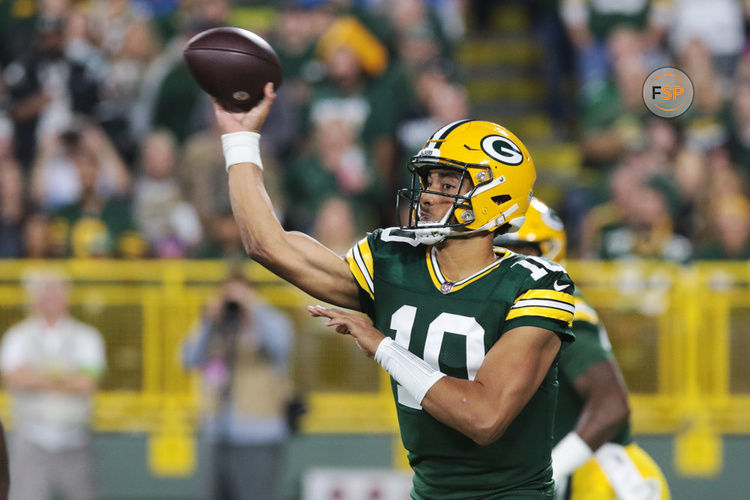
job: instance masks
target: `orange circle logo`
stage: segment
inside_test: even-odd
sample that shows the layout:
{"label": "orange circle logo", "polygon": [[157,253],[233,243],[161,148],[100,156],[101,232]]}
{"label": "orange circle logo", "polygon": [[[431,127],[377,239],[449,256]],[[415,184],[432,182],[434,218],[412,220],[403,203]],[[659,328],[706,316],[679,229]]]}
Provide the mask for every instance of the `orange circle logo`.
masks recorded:
{"label": "orange circle logo", "polygon": [[665,118],[673,118],[681,115],[687,111],[693,102],[694,91],[692,83],[687,75],[679,69],[668,67],[655,70],[649,75],[644,83],[643,90],[643,97],[646,107],[655,115]]}

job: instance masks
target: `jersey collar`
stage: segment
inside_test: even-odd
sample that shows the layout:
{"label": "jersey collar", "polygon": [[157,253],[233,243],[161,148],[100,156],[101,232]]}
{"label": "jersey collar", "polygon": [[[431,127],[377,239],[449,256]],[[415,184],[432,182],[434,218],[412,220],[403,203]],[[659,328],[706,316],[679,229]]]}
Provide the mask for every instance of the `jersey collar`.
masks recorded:
{"label": "jersey collar", "polygon": [[433,246],[429,246],[426,252],[427,267],[432,281],[434,285],[441,293],[446,294],[454,292],[478,280],[489,273],[498,266],[504,260],[514,254],[510,251],[497,247],[493,248],[493,250],[499,258],[499,259],[468,277],[456,282],[451,281],[444,276],[440,270],[437,257],[437,249]]}

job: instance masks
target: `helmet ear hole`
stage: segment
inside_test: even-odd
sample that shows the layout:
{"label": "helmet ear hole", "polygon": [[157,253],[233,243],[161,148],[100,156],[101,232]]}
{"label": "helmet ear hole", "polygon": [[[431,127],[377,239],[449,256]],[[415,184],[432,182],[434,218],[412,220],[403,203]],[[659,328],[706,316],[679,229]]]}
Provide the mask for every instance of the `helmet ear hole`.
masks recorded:
{"label": "helmet ear hole", "polygon": [[494,232],[495,236],[499,236],[507,233],[511,227],[509,223],[505,223],[495,229]]}
{"label": "helmet ear hole", "polygon": [[491,200],[497,204],[499,206],[511,200],[511,196],[506,194],[502,194],[504,195],[499,195],[491,197]]}

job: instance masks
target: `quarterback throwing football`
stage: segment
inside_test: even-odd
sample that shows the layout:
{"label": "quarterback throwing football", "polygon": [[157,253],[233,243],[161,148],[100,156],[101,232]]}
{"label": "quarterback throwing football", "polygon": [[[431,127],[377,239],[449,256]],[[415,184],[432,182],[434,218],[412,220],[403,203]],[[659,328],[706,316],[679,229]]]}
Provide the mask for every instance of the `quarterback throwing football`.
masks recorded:
{"label": "quarterback throwing football", "polygon": [[403,442],[415,474],[411,498],[429,500],[452,499],[552,499],[554,494],[551,463],[553,419],[557,389],[557,360],[562,344],[574,339],[570,326],[574,315],[573,283],[559,264],[493,247],[494,235],[518,230],[524,221],[536,175],[528,150],[515,135],[496,123],[471,120],[452,122],[434,133],[408,165],[413,175],[412,186],[401,193],[411,206],[407,226],[375,230],[353,247],[344,259],[305,234],[282,230],[263,185],[262,166],[258,145],[259,134],[275,96],[269,83],[263,101],[248,113],[231,113],[215,106],[228,170],[233,210],[250,257],[319,300],[366,313],[373,323],[360,315],[321,306],[309,307],[311,315],[329,318],[327,324],[350,336],[391,375]]}

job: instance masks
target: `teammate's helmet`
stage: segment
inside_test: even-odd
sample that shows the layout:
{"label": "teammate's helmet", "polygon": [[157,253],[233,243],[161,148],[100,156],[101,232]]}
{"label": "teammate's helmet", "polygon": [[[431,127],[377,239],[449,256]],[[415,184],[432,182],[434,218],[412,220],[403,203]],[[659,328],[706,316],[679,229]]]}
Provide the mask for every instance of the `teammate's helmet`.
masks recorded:
{"label": "teammate's helmet", "polygon": [[536,198],[532,198],[529,208],[526,214],[526,220],[520,229],[514,233],[500,235],[495,238],[494,243],[501,246],[523,243],[533,244],[537,246],[542,257],[555,262],[563,262],[566,256],[567,239],[562,221],[552,209]]}
{"label": "teammate's helmet", "polygon": [[[473,232],[490,231],[501,228],[503,232],[516,231],[522,226],[529,204],[536,175],[534,165],[528,150],[515,135],[500,125],[491,122],[475,120],[462,120],[446,125],[433,134],[420,151],[410,160],[408,167],[412,174],[411,188],[399,190],[399,200],[404,197],[409,203],[409,221],[402,229],[414,230],[418,241],[427,244],[434,244],[449,236],[466,235]],[[428,171],[435,168],[447,168],[461,171],[461,180],[470,179],[473,185],[470,191],[463,195],[452,195],[428,190],[425,181]],[[453,198],[453,206],[440,222],[419,222],[420,198],[424,192]]]}

